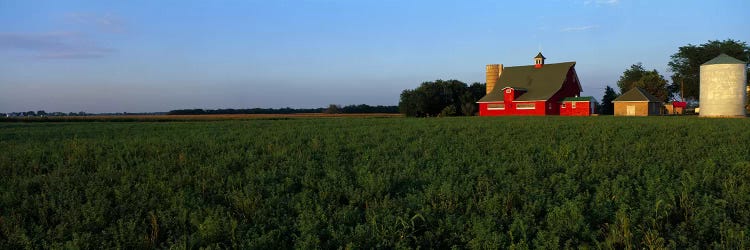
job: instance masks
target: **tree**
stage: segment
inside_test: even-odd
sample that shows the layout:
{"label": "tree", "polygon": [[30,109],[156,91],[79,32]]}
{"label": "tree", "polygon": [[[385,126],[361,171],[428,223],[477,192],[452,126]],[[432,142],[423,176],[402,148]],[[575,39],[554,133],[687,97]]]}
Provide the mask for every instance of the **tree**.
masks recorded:
{"label": "tree", "polygon": [[640,87],[642,88],[662,101],[667,102],[671,96],[671,94],[668,89],[668,84],[664,77],[659,74],[656,70],[646,72],[638,81],[637,80],[634,84],[635,87]]}
{"label": "tree", "polygon": [[44,110],[40,110],[35,113],[39,116],[47,116],[47,114]]}
{"label": "tree", "polygon": [[400,113],[405,114],[403,115],[414,117],[419,117],[423,116],[421,110],[420,104],[422,101],[422,93],[416,90],[407,90],[402,91],[400,96],[399,109]]}
{"label": "tree", "polygon": [[[477,109],[475,102],[484,95],[483,84],[475,83],[469,86],[462,82],[457,80],[437,80],[433,82],[423,82],[418,88],[411,90],[407,89],[401,93],[399,105],[399,111],[408,116],[424,117],[425,116],[437,116],[444,110],[449,113],[456,115],[472,115]],[[446,110],[449,105],[453,107]]]}
{"label": "tree", "polygon": [[441,117],[456,116],[458,113],[455,106],[453,105],[448,105],[442,110],[438,116]]}
{"label": "tree", "polygon": [[341,110],[342,110],[340,106],[335,104],[330,104],[328,108],[324,111],[324,113],[329,114],[337,114],[342,113]]}
{"label": "tree", "polygon": [[466,91],[460,98],[461,106],[460,104],[461,113],[467,116],[471,116],[475,114],[478,110],[478,106],[475,101],[476,101],[470,92]]}
{"label": "tree", "polygon": [[478,112],[478,105],[476,102],[484,96],[486,92],[486,84],[475,82],[470,85],[465,93],[461,97],[461,113],[467,116],[472,116]]}
{"label": "tree", "polygon": [[607,115],[613,115],[614,111],[614,107],[612,101],[618,97],[619,95],[613,88],[608,85],[607,85],[605,89],[605,92],[603,97],[602,98],[602,102],[600,110],[600,114]]}
{"label": "tree", "polygon": [[624,93],[633,88],[635,83],[640,80],[643,75],[647,73],[647,72],[643,67],[641,62],[631,65],[629,69],[625,70],[618,81],[617,84],[620,90],[620,93]]}
{"label": "tree", "polygon": [[684,84],[683,88],[684,92],[683,97],[697,100],[699,96],[699,77],[700,65],[710,60],[723,53],[743,61],[750,61],[750,48],[747,43],[730,39],[722,41],[716,40],[710,40],[706,43],[697,46],[690,44],[678,48],[678,52],[671,56],[671,60],[668,64],[673,73],[672,78],[674,88],[669,89],[673,92],[678,92],[680,89],[680,84]]}
{"label": "tree", "polygon": [[646,90],[653,95],[663,101],[667,101],[671,96],[670,89],[666,80],[655,69],[650,71],[643,68],[643,66],[640,62],[630,66],[630,68],[625,70],[618,81],[617,84],[620,89],[620,93],[624,93],[635,87],[640,87]]}
{"label": "tree", "polygon": [[485,83],[473,82],[468,88],[468,90],[471,94],[473,98],[477,101],[486,95],[486,85]]}

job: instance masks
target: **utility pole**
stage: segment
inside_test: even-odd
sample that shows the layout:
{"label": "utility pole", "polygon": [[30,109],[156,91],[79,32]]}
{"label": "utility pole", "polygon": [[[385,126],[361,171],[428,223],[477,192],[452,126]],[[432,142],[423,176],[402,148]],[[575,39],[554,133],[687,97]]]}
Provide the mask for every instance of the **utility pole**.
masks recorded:
{"label": "utility pole", "polygon": [[680,90],[681,97],[681,101],[684,102],[685,102],[684,97],[684,78],[681,78],[681,92]]}

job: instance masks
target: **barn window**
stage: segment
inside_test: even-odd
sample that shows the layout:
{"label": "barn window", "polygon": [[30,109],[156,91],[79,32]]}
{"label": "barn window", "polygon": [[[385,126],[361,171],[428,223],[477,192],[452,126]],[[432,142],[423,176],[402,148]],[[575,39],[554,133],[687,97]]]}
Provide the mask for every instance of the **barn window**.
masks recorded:
{"label": "barn window", "polygon": [[506,93],[511,93],[512,91],[512,89],[508,88],[507,90],[506,88]]}
{"label": "barn window", "polygon": [[572,109],[575,109],[576,107],[576,102],[572,102]]}
{"label": "barn window", "polygon": [[552,103],[548,103],[548,109],[552,109]]}
{"label": "barn window", "polygon": [[504,104],[502,103],[498,103],[500,104],[488,104],[488,110],[504,110],[505,108]]}
{"label": "barn window", "polygon": [[561,108],[566,108],[566,104],[564,103],[562,103]]}
{"label": "barn window", "polygon": [[535,109],[535,103],[520,103],[522,104],[517,104],[516,107],[518,109]]}

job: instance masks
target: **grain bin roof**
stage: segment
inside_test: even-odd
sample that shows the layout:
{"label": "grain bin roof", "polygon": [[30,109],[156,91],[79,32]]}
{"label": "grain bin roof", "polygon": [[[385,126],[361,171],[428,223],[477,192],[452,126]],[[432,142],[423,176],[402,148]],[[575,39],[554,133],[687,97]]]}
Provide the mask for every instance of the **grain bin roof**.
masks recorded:
{"label": "grain bin roof", "polygon": [[744,62],[728,55],[727,55],[723,53],[718,56],[714,58],[703,64],[702,65],[723,64],[746,64],[746,62]]}
{"label": "grain bin roof", "polygon": [[575,62],[562,62],[564,63],[546,64],[541,68],[534,68],[534,65],[507,67],[504,68],[493,90],[477,102],[500,102],[504,100],[503,88],[510,87],[516,89],[526,89],[527,91],[514,100],[519,101],[547,100],[558,91],[562,88],[564,82],[570,69],[575,66]]}
{"label": "grain bin roof", "polygon": [[660,100],[649,93],[645,90],[639,87],[635,87],[613,100],[613,102],[662,102]]}

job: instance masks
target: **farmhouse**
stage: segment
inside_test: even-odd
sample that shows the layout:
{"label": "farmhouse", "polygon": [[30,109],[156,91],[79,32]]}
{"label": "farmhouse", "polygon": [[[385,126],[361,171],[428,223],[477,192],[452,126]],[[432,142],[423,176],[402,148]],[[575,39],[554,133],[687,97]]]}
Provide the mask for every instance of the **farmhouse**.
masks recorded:
{"label": "farmhouse", "polygon": [[661,113],[662,101],[652,95],[645,90],[639,87],[634,87],[617,98],[612,101],[614,104],[614,116],[643,116],[660,115]]}
{"label": "farmhouse", "polygon": [[545,58],[540,52],[535,58],[535,65],[516,66],[503,68],[502,64],[493,64],[487,65],[486,86],[486,95],[478,101],[480,116],[529,115],[537,116],[550,115],[560,115],[562,100],[567,97],[577,97],[582,90],[575,68],[575,62],[567,62],[551,64],[545,64]]}

